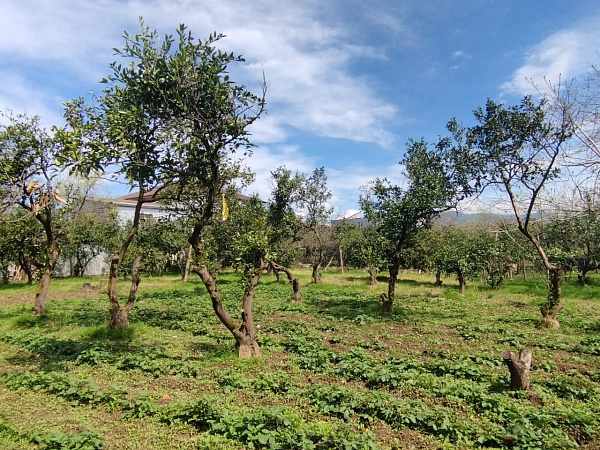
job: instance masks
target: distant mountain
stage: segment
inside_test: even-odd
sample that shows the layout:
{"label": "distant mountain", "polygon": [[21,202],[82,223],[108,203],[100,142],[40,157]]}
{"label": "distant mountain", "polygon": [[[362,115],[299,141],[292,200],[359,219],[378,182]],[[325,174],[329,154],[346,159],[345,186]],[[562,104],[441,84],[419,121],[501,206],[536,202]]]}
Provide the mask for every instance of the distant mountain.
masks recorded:
{"label": "distant mountain", "polygon": [[441,224],[454,224],[461,225],[479,223],[515,222],[514,216],[507,214],[479,213],[469,213],[453,211],[448,211],[441,214],[436,223]]}

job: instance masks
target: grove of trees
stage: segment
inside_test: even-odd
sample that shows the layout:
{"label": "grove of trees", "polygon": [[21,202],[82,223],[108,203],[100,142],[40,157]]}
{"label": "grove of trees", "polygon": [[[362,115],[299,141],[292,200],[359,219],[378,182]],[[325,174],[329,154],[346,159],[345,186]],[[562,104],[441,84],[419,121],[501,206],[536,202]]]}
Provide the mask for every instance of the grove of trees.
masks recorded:
{"label": "grove of trees", "polygon": [[[105,253],[109,263],[107,290],[110,328],[129,327],[128,313],[134,306],[142,271],[150,275],[171,269],[195,273],[207,290],[215,314],[233,336],[240,357],[260,356],[253,316],[254,290],[264,272],[285,273],[295,301],[301,301],[299,281],[293,274],[293,264],[311,264],[313,283],[320,283],[323,268],[333,264],[364,269],[373,287],[380,273],[387,273],[387,292],[381,295],[384,314],[395,311],[399,272],[405,268],[432,272],[432,283],[442,284],[442,275],[456,275],[461,295],[466,291],[468,279],[483,278],[496,290],[524,261],[536,264],[548,281],[548,296],[541,308],[543,327],[558,327],[557,315],[563,307],[559,290],[565,273],[574,271],[582,287],[600,263],[600,193],[595,187],[599,167],[597,89],[600,73],[593,67],[586,80],[552,87],[551,94],[537,100],[527,96],[513,107],[490,100],[474,111],[473,126],[450,118],[445,135],[432,144],[422,139],[408,141],[401,160],[403,179],[376,178],[364,188],[358,202],[370,225],[364,229],[347,222],[331,226],[331,194],[324,166],[307,175],[281,167],[273,169],[271,198],[266,200],[238,195],[254,176],[244,162],[254,148],[248,128],[266,112],[266,80],[253,92],[229,78],[230,67],[244,59],[217,48],[223,36],[216,33],[197,41],[183,24],[172,35],[160,36],[142,21],[138,34],[124,34],[124,47],[116,55],[126,62],[112,62],[102,93],[65,102],[65,125],[44,130],[38,118],[6,114],[7,123],[0,126],[0,267],[4,284],[10,282],[12,267],[18,267],[30,281],[39,280],[32,314],[41,316],[52,276],[60,259],[74,259],[73,275],[82,276],[90,260]],[[98,176],[116,178],[138,193],[133,220],[121,223],[114,208],[89,201],[90,192]],[[459,225],[446,219],[466,201],[483,195],[495,199],[485,207],[498,213],[492,221]],[[218,282],[221,267],[234,267],[240,275],[239,317],[226,307]],[[161,203],[174,214],[168,219],[146,219],[141,212],[147,203]],[[580,199],[567,207],[551,200],[553,191],[568,189]],[[117,279],[124,275],[130,277],[131,286],[125,299],[118,294]]]}

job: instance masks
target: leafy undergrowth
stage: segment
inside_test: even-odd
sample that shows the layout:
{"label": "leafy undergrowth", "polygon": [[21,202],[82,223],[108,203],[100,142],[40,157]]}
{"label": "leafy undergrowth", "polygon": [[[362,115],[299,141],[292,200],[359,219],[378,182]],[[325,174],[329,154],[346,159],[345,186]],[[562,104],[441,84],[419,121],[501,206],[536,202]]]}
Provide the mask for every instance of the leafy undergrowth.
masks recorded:
{"label": "leafy undergrowth", "polygon": [[[540,330],[535,327],[545,292],[541,278],[507,280],[500,291],[492,291],[481,285],[472,285],[464,297],[459,296],[451,279],[442,289],[426,277],[405,273],[397,288],[397,306],[389,316],[380,315],[378,299],[386,284],[369,290],[365,275],[353,270],[344,274],[325,272],[323,285],[309,285],[309,272],[301,272],[303,302],[291,303],[289,286],[266,275],[256,289],[254,310],[263,358],[251,360],[238,360],[229,332],[216,320],[201,284],[196,279],[185,284],[169,276],[145,279],[140,286],[139,300],[130,314],[131,329],[116,331],[105,327],[107,307],[103,293],[81,289],[83,281],[100,286],[103,279],[57,280],[44,317],[28,317],[34,289],[17,284],[0,289],[0,449],[101,449],[140,448],[167,449],[465,449],[472,448],[551,449],[600,448],[600,352],[599,287],[567,285],[560,330]],[[499,353],[505,349],[516,351],[528,346],[534,354],[530,392],[508,391],[509,375]],[[225,274],[219,288],[230,311],[237,311],[240,293],[235,274]]]}

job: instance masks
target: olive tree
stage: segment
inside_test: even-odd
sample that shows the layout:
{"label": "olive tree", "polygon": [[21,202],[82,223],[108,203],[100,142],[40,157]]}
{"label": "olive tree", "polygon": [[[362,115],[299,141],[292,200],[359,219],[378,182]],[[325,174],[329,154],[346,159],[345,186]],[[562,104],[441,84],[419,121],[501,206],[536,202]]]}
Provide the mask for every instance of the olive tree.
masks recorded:
{"label": "olive tree", "polygon": [[291,170],[284,167],[280,167],[271,172],[272,187],[270,199],[268,205],[267,221],[269,225],[269,241],[272,252],[269,261],[270,266],[279,281],[279,272],[284,272],[292,288],[294,301],[301,301],[299,279],[292,274],[289,266],[298,259],[300,253],[299,236],[301,221],[294,208],[294,204],[302,178],[299,173],[292,174]]}
{"label": "olive tree", "polygon": [[330,190],[327,186],[327,178],[324,167],[313,169],[312,175],[302,174],[296,203],[299,209],[303,211],[304,215],[302,221],[302,225],[306,232],[315,239],[305,239],[305,240],[312,266],[312,278],[314,283],[320,283],[321,277],[319,270],[324,261],[327,247],[326,236],[330,230],[327,221],[333,209],[328,206],[328,202],[332,195]]}
{"label": "olive tree", "polygon": [[169,150],[174,141],[172,119],[164,114],[163,97],[164,92],[157,90],[157,82],[163,88],[168,79],[167,64],[173,57],[171,50],[172,39],[161,40],[155,31],[151,30],[142,21],[140,33],[132,36],[125,32],[123,50],[115,49],[117,55],[130,61],[125,66],[115,61],[110,64],[111,73],[100,82],[106,85],[102,96],[93,96],[88,103],[81,97],[66,103],[65,117],[72,130],[64,135],[72,157],[77,160],[76,169],[85,175],[100,173],[106,176],[108,171],[114,170],[113,176],[125,180],[130,189],[138,192],[133,219],[111,259],[107,294],[109,301],[109,327],[125,327],[129,326],[128,313],[133,306],[140,281],[139,272],[141,258],[133,258],[131,270],[132,282],[128,298],[124,304],[120,304],[117,286],[117,279],[128,250],[141,225],[143,204],[158,201],[161,192],[169,183],[169,179],[162,168],[170,162]]}
{"label": "olive tree", "polygon": [[573,127],[562,109],[549,110],[543,100],[537,103],[529,97],[524,97],[518,105],[508,106],[488,100],[485,108],[479,108],[473,112],[478,124],[465,130],[467,142],[484,166],[487,185],[496,187],[507,199],[520,231],[535,248],[548,274],[548,295],[546,304],[541,307],[542,319],[541,325],[547,327],[558,327],[557,315],[563,306],[560,302],[560,284],[563,273],[562,268],[551,261],[538,236],[532,232],[532,226],[543,190],[559,177],[559,159],[570,139]]}
{"label": "olive tree", "polygon": [[385,249],[387,244],[384,237],[373,227],[362,228],[354,224],[342,223],[334,226],[334,234],[340,248],[340,252],[343,252],[345,261],[347,265],[363,269],[369,274],[369,287],[375,287],[377,284],[377,275],[385,266]]}
{"label": "olive tree", "polygon": [[[247,172],[239,158],[252,152],[248,127],[259,118],[265,107],[265,86],[259,96],[232,81],[228,72],[228,65],[243,61],[242,57],[219,50],[216,45],[224,36],[214,33],[204,40],[196,40],[183,24],[178,27],[176,37],[167,35],[162,38],[143,24],[140,33],[132,36],[125,34],[125,46],[117,53],[129,61],[128,65],[112,64],[113,73],[106,80],[109,86],[95,111],[98,115],[74,114],[75,122],[92,131],[92,137],[80,140],[75,147],[84,147],[89,170],[104,168],[116,162],[128,181],[137,185],[139,194],[134,220],[120,251],[112,260],[109,293],[111,305],[111,326],[125,326],[127,309],[131,308],[139,280],[138,271],[139,259],[134,260],[132,285],[127,303],[121,309],[116,292],[116,272],[139,226],[141,206],[144,202],[160,199],[170,202],[175,212],[190,217],[189,242],[195,254],[190,271],[198,275],[207,289],[216,315],[233,335],[241,357],[260,354],[255,340],[251,309],[254,284],[258,281],[258,276],[249,276],[244,290],[241,319],[238,323],[223,305],[216,279],[208,268],[211,255],[205,251],[204,239],[209,227],[219,218],[214,214],[224,207],[222,197],[226,188],[247,179]],[[253,261],[261,266],[261,257]],[[82,111],[75,105],[74,111]]]}
{"label": "olive tree", "polygon": [[18,206],[26,215],[34,218],[42,226],[44,238],[42,256],[38,263],[40,271],[39,287],[36,291],[32,315],[39,316],[44,312],[44,302],[50,285],[52,274],[59,257],[60,243],[65,231],[65,226],[81,209],[90,186],[85,186],[68,198],[64,198],[59,186],[62,173],[68,162],[64,150],[64,144],[58,132],[52,133],[42,127],[38,116],[31,117],[7,114],[8,124],[0,126],[0,188],[3,194],[2,203],[5,207],[11,205]]}
{"label": "olive tree", "polygon": [[[415,245],[419,231],[430,228],[440,213],[455,208],[461,200],[477,192],[478,188],[478,161],[470,157],[469,150],[460,141],[442,137],[432,148],[423,140],[416,141],[410,140],[405,154],[401,162],[405,168],[406,187],[393,184],[386,179],[377,178],[368,186],[364,188],[364,193],[360,198],[360,205],[367,218],[385,238],[388,244],[385,257],[389,273],[387,295],[382,296],[382,311],[391,312],[394,304],[395,290],[399,269],[406,264],[408,250]],[[460,137],[454,128],[450,128],[456,138]]]}
{"label": "olive tree", "polygon": [[[252,145],[249,139],[249,126],[260,117],[265,107],[265,84],[259,94],[254,94],[242,85],[235,84],[228,73],[228,66],[243,61],[242,57],[219,50],[216,46],[222,35],[213,34],[204,40],[195,40],[183,25],[177,30],[178,41],[175,49],[161,66],[165,72],[157,75],[149,83],[155,95],[161,102],[162,112],[171,124],[175,141],[160,163],[173,182],[167,190],[179,213],[190,216],[192,230],[188,240],[194,252],[194,259],[189,271],[198,275],[207,289],[214,310],[219,319],[232,334],[241,357],[252,357],[260,354],[253,323],[252,306],[254,287],[264,269],[266,253],[256,231],[250,234],[246,256],[252,255],[252,265],[246,265],[240,319],[238,323],[224,305],[217,284],[217,277],[209,270],[210,260],[219,256],[208,253],[203,240],[210,226],[227,217],[223,195],[228,187],[240,185],[248,180],[248,173],[239,157],[251,154]],[[165,41],[170,47],[174,40],[168,36]],[[221,219],[217,214],[221,210]]]}

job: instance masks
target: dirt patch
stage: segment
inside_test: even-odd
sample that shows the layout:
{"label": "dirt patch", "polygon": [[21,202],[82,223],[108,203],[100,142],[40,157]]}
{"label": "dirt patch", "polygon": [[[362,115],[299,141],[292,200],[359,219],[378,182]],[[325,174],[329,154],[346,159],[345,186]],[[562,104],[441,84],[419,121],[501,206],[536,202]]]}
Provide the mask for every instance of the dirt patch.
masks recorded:
{"label": "dirt patch", "polygon": [[378,420],[371,425],[370,429],[377,437],[377,441],[385,448],[396,450],[404,449],[409,450],[431,450],[441,448],[439,444],[433,442],[431,438],[424,436],[417,431],[406,428],[399,430],[395,430],[385,423]]}

